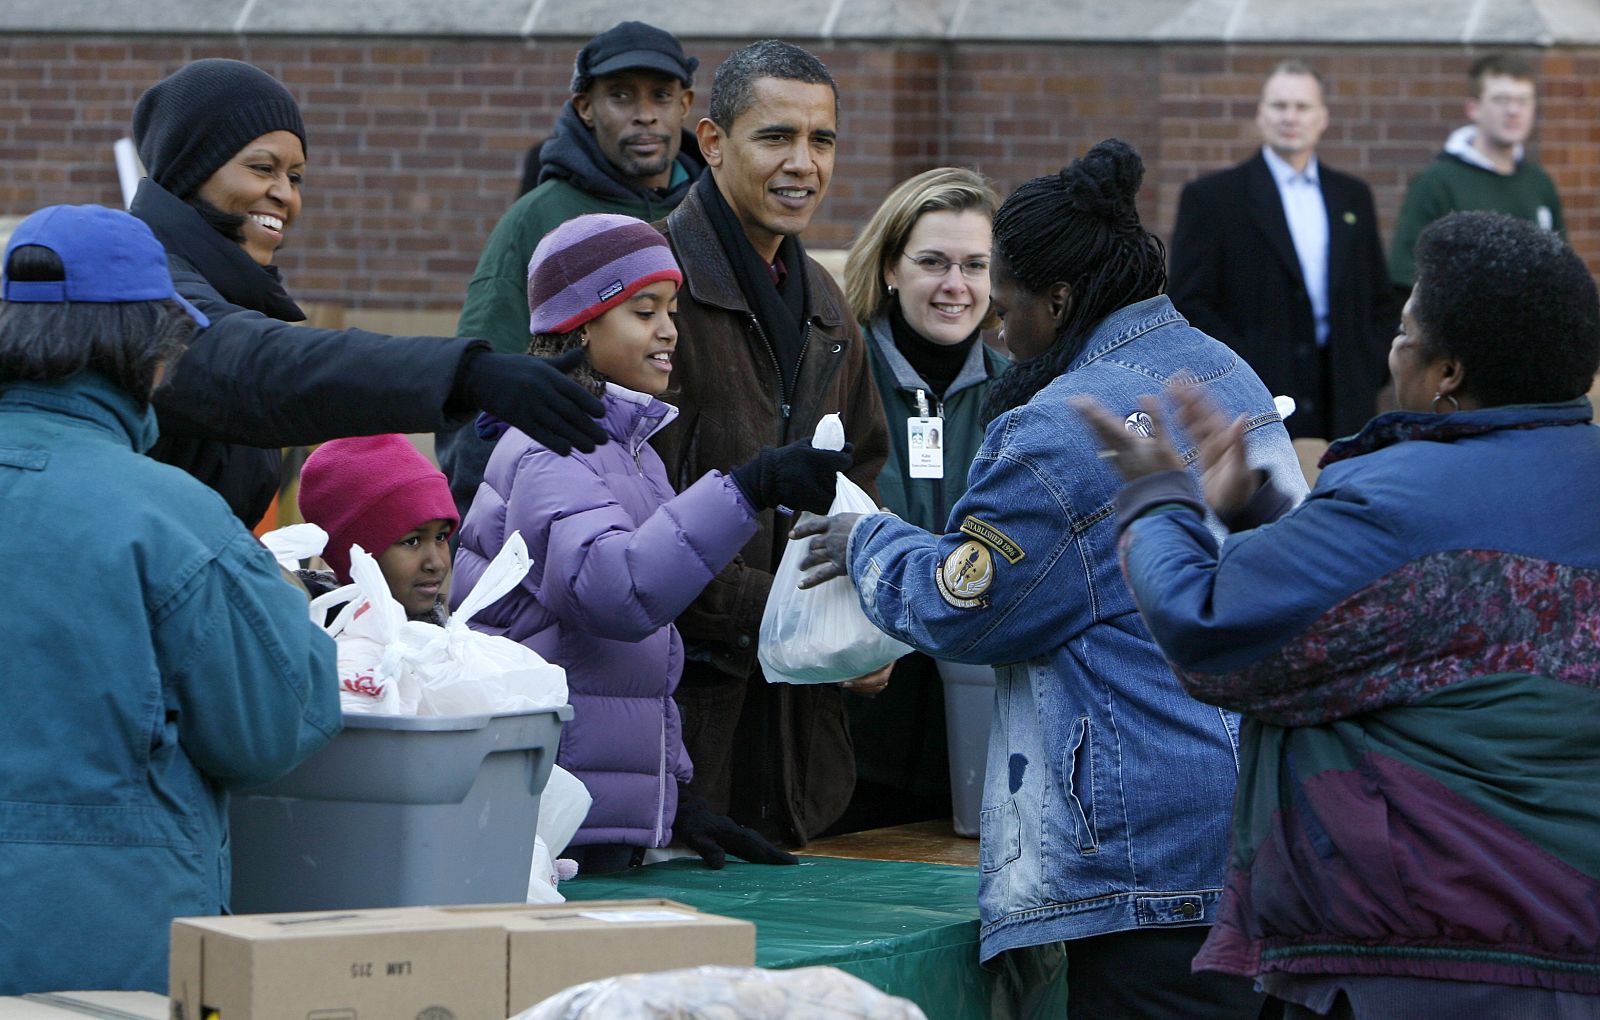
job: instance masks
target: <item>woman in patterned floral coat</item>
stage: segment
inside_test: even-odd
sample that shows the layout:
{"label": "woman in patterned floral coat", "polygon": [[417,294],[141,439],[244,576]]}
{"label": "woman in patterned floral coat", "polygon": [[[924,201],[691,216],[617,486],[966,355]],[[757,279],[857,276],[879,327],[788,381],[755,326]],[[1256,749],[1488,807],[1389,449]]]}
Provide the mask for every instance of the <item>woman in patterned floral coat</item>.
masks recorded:
{"label": "woman in patterned floral coat", "polygon": [[[1128,482],[1119,501],[1124,569],[1149,628],[1194,697],[1242,713],[1241,768],[1227,890],[1197,968],[1254,976],[1294,1017],[1571,1017],[1600,1015],[1600,525],[1600,439],[1586,395],[1600,362],[1600,297],[1583,261],[1555,235],[1498,213],[1457,213],[1427,228],[1417,246],[1419,278],[1389,355],[1401,407],[1331,448],[1315,490],[1295,509],[1234,465],[1238,431],[1186,394],[1182,416],[1210,465],[1203,499],[1167,443],[1131,439],[1111,417],[1084,407]],[[1276,521],[1216,545],[1200,516],[1204,505]]]}

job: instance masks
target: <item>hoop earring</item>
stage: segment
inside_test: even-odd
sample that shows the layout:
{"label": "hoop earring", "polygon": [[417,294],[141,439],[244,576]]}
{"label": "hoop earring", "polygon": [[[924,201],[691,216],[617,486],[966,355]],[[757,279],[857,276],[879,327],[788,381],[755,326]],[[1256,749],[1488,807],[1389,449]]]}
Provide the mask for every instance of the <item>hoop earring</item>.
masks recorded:
{"label": "hoop earring", "polygon": [[[1432,413],[1438,414],[1442,413],[1447,414],[1458,412],[1460,409],[1459,403],[1453,395],[1443,394],[1436,392],[1431,405]],[[1448,400],[1452,406],[1450,410],[1446,412],[1440,412],[1437,405],[1441,399]]]}
{"label": "hoop earring", "polygon": [[886,285],[886,292],[888,296],[893,297],[897,292],[897,288],[893,285]]}

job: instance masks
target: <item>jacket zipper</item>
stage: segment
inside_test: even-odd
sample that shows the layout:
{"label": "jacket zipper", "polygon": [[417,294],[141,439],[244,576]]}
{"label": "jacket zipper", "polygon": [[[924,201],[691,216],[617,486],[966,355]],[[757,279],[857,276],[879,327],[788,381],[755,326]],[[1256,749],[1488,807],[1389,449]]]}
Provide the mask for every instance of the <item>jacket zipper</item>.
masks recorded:
{"label": "jacket zipper", "polygon": [[[758,317],[753,313],[749,313],[751,328],[760,339],[774,366],[776,387],[781,415],[779,442],[785,442],[788,437],[788,423],[793,413],[789,395],[784,384],[781,366],[778,361],[775,349],[761,326]],[[812,325],[808,320],[805,327],[796,367],[797,378],[811,339]]]}
{"label": "jacket zipper", "polygon": [[[654,846],[659,848],[664,845],[663,841],[665,826],[665,792],[668,779],[666,737],[667,706],[665,702],[661,706],[662,712],[658,746],[659,755],[658,776],[658,809],[654,837]],[[667,700],[672,696],[668,695]]]}
{"label": "jacket zipper", "polygon": [[[934,512],[937,517],[947,520],[949,512],[945,507],[943,488],[943,473],[942,469],[939,477],[931,480],[933,482]],[[941,397],[935,396],[935,416],[943,422],[944,418],[944,405]],[[948,428],[945,428],[945,440],[942,445],[948,450]],[[941,462],[943,458],[943,450],[941,450]]]}
{"label": "jacket zipper", "polygon": [[[762,696],[764,703],[760,775],[758,790],[758,814],[764,820],[771,817],[773,807],[786,807],[787,791],[776,787],[772,773],[772,748],[780,700],[772,689],[773,685],[766,683]],[[774,379],[779,400],[781,417],[778,442],[783,445],[788,439],[788,429],[793,409],[783,381],[782,371],[774,347],[762,328],[758,318],[753,312],[749,316],[752,329],[761,340],[774,366]],[[809,344],[812,331],[811,323],[807,321],[796,366],[797,381]],[[790,828],[795,829],[795,836],[803,835],[790,817]]]}

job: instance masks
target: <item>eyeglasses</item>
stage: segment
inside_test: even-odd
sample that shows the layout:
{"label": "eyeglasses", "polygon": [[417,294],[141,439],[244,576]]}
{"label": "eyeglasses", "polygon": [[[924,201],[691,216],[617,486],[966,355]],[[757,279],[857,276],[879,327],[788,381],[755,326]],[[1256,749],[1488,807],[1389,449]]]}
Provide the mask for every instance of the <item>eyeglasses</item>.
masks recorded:
{"label": "eyeglasses", "polygon": [[922,271],[932,277],[944,277],[953,265],[959,266],[962,275],[968,279],[978,279],[988,275],[991,263],[985,258],[976,258],[956,263],[940,255],[928,253],[916,255],[902,253],[902,256],[915,265]]}

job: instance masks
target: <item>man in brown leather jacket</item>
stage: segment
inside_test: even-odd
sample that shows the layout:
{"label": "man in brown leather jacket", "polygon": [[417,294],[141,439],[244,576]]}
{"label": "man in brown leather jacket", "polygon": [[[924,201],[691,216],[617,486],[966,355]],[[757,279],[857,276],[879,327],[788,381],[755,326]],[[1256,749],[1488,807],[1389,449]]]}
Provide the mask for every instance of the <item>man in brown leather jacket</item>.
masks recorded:
{"label": "man in brown leather jacket", "polygon": [[[825,270],[806,256],[798,238],[820,204],[831,178],[836,145],[837,87],[827,69],[810,52],[772,39],[737,50],[716,70],[708,116],[695,129],[709,169],[662,227],[686,276],[678,300],[679,341],[667,401],[680,408],[680,418],[653,439],[676,486],[683,486],[711,469],[729,470],[768,447],[810,435],[823,414],[839,411],[855,453],[851,478],[871,493],[888,448],[884,412],[869,373],[862,338],[840,290]],[[840,686],[871,694],[886,684],[888,669],[842,685],[793,686],[767,683],[755,658],[760,619],[792,518],[781,511],[766,511],[757,534],[678,621],[688,659],[677,695],[695,778],[691,787],[716,809],[780,842],[803,844],[841,816],[854,786],[854,763]]]}

